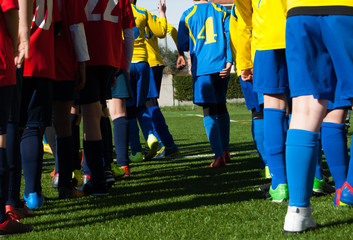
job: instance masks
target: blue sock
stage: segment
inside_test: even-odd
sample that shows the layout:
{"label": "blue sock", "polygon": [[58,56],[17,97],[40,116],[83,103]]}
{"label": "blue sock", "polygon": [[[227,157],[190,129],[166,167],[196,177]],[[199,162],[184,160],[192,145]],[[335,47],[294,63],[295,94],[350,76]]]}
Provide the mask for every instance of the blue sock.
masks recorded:
{"label": "blue sock", "polygon": [[223,156],[223,148],[221,142],[221,136],[220,131],[217,120],[215,115],[204,116],[204,124],[205,128],[211,147],[215,154],[215,159],[216,159],[221,156]]}
{"label": "blue sock", "polygon": [[119,164],[122,166],[127,166],[129,162],[128,153],[128,121],[126,117],[120,117],[113,120],[113,129],[114,137],[115,149],[117,156],[117,164]]}
{"label": "blue sock", "polygon": [[322,162],[322,149],[321,138],[321,134],[319,131],[318,135],[317,144],[317,153],[318,153],[316,162],[315,171],[315,176],[318,180],[322,180],[323,178],[323,172],[321,164]]}
{"label": "blue sock", "polygon": [[285,162],[285,140],[286,134],[284,131],[284,124],[286,113],[286,111],[284,110],[269,108],[264,108],[264,146],[266,150],[266,157],[267,161],[272,177],[272,188],[276,189],[279,184],[287,184]]}
{"label": "blue sock", "polygon": [[79,116],[75,114],[71,114],[70,116],[71,120],[71,124],[73,140],[73,144],[74,148],[73,153],[73,162],[72,167],[73,165],[73,170],[81,169],[81,160],[79,152],[80,150],[80,143],[81,145],[80,138],[80,126],[78,125],[76,125],[77,119],[78,121]]}
{"label": "blue sock", "polygon": [[72,135],[67,137],[59,138],[57,136],[56,144],[57,152],[56,150],[57,156],[56,158],[58,163],[59,181],[59,187],[70,187],[71,185],[72,171],[73,149],[73,139]]}
{"label": "blue sock", "polygon": [[105,167],[110,165],[113,161],[113,151],[112,132],[110,120],[108,117],[101,117],[100,125],[101,129],[102,138],[103,142],[103,156],[104,162],[103,162]]}
{"label": "blue sock", "polygon": [[159,107],[157,106],[153,106],[149,108],[148,109],[149,115],[151,116],[155,129],[164,145],[168,147],[170,147],[174,145],[174,141],[172,136],[170,133],[164,117]]}
{"label": "blue sock", "polygon": [[267,162],[265,153],[264,142],[264,120],[262,119],[255,119],[257,120],[252,120],[252,133],[253,137],[257,150],[259,154],[261,169],[264,169],[266,165],[267,167]]}
{"label": "blue sock", "polygon": [[139,108],[138,112],[137,113],[137,118],[145,139],[147,141],[149,135],[152,134],[153,134],[153,126],[151,117],[148,112],[146,108]]}
{"label": "blue sock", "polygon": [[42,136],[40,133],[38,128],[26,128],[23,132],[21,140],[21,150],[23,173],[25,182],[25,186],[24,193],[27,198],[30,193],[34,193],[41,194],[41,181],[42,167],[43,153]]}
{"label": "blue sock", "polygon": [[287,176],[288,181],[289,199],[289,206],[304,207],[310,206],[310,200],[312,193],[312,189],[314,180],[315,168],[315,164],[317,157],[317,140],[318,134],[314,132],[302,130],[295,129],[291,129],[287,131],[286,154]]}
{"label": "blue sock", "polygon": [[137,119],[135,118],[131,118],[133,119],[128,119],[128,128],[129,144],[133,155],[136,155],[137,152],[142,152],[141,143],[140,144],[139,128],[137,124]]}
{"label": "blue sock", "polygon": [[322,145],[328,166],[334,181],[336,190],[342,187],[343,183],[347,180],[348,165],[349,157],[348,158],[347,139],[347,134],[345,128],[345,123],[340,124],[334,123],[323,122],[321,128],[321,133]]}
{"label": "blue sock", "polygon": [[223,152],[230,152],[229,144],[230,132],[230,119],[228,111],[227,113],[221,114],[222,115],[217,115],[220,131],[222,142]]}
{"label": "blue sock", "polygon": [[90,170],[91,174],[91,178],[90,179],[93,184],[101,184],[99,183],[105,182],[105,174],[103,166],[103,157],[102,148],[103,150],[102,144],[103,144],[102,140],[97,140],[99,141],[83,141],[84,152],[87,166]]}
{"label": "blue sock", "polygon": [[25,206],[20,199],[21,174],[22,170],[21,162],[20,149],[20,138],[19,127],[17,123],[8,123],[6,139],[6,143],[7,147],[6,149],[7,153],[7,157],[9,168],[9,182],[8,199],[5,205],[10,205],[18,208],[22,208]]}
{"label": "blue sock", "polygon": [[8,166],[6,150],[5,148],[0,148],[0,223],[1,223],[5,221],[7,217],[5,214],[5,208],[6,202],[8,198],[8,181],[9,177],[8,170]]}

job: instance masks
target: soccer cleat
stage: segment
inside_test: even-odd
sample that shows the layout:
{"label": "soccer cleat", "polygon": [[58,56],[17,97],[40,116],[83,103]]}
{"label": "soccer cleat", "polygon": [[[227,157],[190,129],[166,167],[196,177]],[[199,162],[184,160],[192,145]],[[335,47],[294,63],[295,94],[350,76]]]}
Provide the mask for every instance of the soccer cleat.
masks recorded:
{"label": "soccer cleat", "polygon": [[340,199],[341,203],[342,202],[349,205],[353,205],[353,189],[351,185],[347,182],[345,182],[342,187]]}
{"label": "soccer cleat", "polygon": [[334,206],[336,206],[343,207],[348,206],[348,205],[340,201],[341,196],[342,188],[340,188],[336,190],[334,200]]}
{"label": "soccer cleat", "polygon": [[272,189],[272,184],[269,190],[269,195],[270,193],[271,197],[272,202],[277,202],[279,203],[285,201],[289,199],[288,186],[287,184],[279,184],[275,190]]}
{"label": "soccer cleat", "polygon": [[178,148],[176,144],[171,145],[173,146],[168,147],[164,146],[158,151],[156,156],[153,158],[159,159],[166,158],[164,157],[169,157],[178,156],[180,153]]}
{"label": "soccer cleat", "polygon": [[314,179],[313,190],[314,194],[330,194],[335,192],[335,191],[334,187],[333,187],[326,182],[324,178],[320,180],[315,177]]}
{"label": "soccer cleat", "polygon": [[74,185],[78,187],[81,186],[82,186],[82,175],[81,170],[77,169],[73,171],[72,174],[72,178]]}
{"label": "soccer cleat", "polygon": [[265,184],[259,187],[259,191],[263,192],[264,193],[269,192],[269,190],[271,186],[271,182],[266,184]]}
{"label": "soccer cleat", "polygon": [[317,228],[317,225],[315,221],[312,216],[312,208],[310,207],[294,207],[288,206],[287,214],[286,214],[284,226],[284,232],[287,233],[301,233],[306,231],[309,230]]}
{"label": "soccer cleat", "polygon": [[157,151],[155,158],[154,156],[154,159],[161,159],[165,158],[165,152],[166,148],[167,147],[163,146]]}
{"label": "soccer cleat", "polygon": [[105,171],[105,177],[107,185],[110,187],[115,183],[115,178],[111,169],[110,168],[106,168]]}
{"label": "soccer cleat", "polygon": [[219,157],[212,163],[209,165],[213,168],[224,167],[226,166],[226,164],[224,156],[221,156]]}
{"label": "soccer cleat", "polygon": [[125,170],[121,168],[121,165],[117,164],[116,165],[113,161],[111,164],[111,169],[115,178],[117,178],[121,177],[125,175]]}
{"label": "soccer cleat", "polygon": [[24,200],[25,200],[28,207],[28,208],[33,209],[39,208],[39,207],[43,206],[44,202],[44,198],[42,194],[41,193],[37,194],[36,192],[29,194],[27,198],[24,193],[24,196],[23,194]]}
{"label": "soccer cleat", "polygon": [[141,152],[137,152],[135,155],[131,154],[129,158],[130,158],[131,162],[142,162],[144,160],[143,156]]}
{"label": "soccer cleat", "polygon": [[43,151],[46,153],[53,154],[52,150],[49,144],[47,143],[43,143]]}
{"label": "soccer cleat", "polygon": [[58,188],[59,178],[59,173],[58,173],[53,176],[51,184],[51,188]]}
{"label": "soccer cleat", "polygon": [[106,182],[103,182],[99,184],[93,184],[90,179],[88,182],[83,185],[81,189],[84,193],[84,195],[101,196],[105,196],[109,194],[108,191],[108,187]]}
{"label": "soccer cleat", "polygon": [[82,186],[81,187],[87,183],[90,179],[91,177],[90,176],[85,174],[85,175],[82,176]]}
{"label": "soccer cleat", "polygon": [[11,219],[12,218],[8,217],[7,218],[4,222],[0,224],[0,237],[6,236],[14,234],[24,233],[33,231],[33,227],[32,225],[20,223],[19,221]]}
{"label": "soccer cleat", "polygon": [[55,167],[52,172],[49,174],[53,177],[55,174]]}
{"label": "soccer cleat", "polygon": [[80,191],[76,189],[73,187],[60,187],[58,190],[59,195],[59,199],[69,199],[83,197],[84,195],[83,191]]}
{"label": "soccer cleat", "polygon": [[131,170],[129,166],[124,166],[120,167],[124,170],[124,174],[123,177],[126,178],[124,177],[129,177],[131,174]]}
{"label": "soccer cleat", "polygon": [[264,177],[267,179],[271,179],[272,177],[270,173],[269,168],[268,166],[265,166],[264,171]]}
{"label": "soccer cleat", "polygon": [[16,208],[11,205],[6,205],[5,212],[6,210],[6,214],[12,219],[15,220],[19,221],[18,220],[34,216],[34,212],[26,206],[25,206],[22,208]]}
{"label": "soccer cleat", "polygon": [[145,160],[149,160],[156,156],[157,150],[159,145],[159,141],[158,140],[153,134],[149,134],[147,141],[147,146],[148,144],[149,149],[148,153],[145,156]]}
{"label": "soccer cleat", "polygon": [[227,163],[231,163],[231,157],[230,152],[226,151],[224,153],[225,158],[225,162]]}

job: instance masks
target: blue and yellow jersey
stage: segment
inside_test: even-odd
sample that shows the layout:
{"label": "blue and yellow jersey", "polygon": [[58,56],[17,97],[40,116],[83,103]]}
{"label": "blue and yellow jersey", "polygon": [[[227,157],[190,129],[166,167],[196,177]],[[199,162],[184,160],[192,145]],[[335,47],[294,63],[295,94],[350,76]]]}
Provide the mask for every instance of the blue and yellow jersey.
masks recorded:
{"label": "blue and yellow jersey", "polygon": [[[150,66],[151,67],[164,65],[160,52],[158,44],[158,39],[152,32],[149,28],[150,27],[146,27],[145,32],[145,37],[146,45],[148,53],[148,62]],[[166,22],[167,26],[167,32],[172,38],[175,44],[177,45],[177,31],[173,26]],[[158,21],[158,17],[156,15],[152,14],[150,15],[152,15],[154,19]]]}
{"label": "blue and yellow jersey", "polygon": [[166,18],[160,18],[159,17],[157,21],[146,9],[136,6],[132,4],[132,8],[135,20],[136,26],[134,29],[135,33],[135,37],[134,50],[133,55],[132,62],[138,62],[142,61],[147,62],[148,60],[148,55],[145,40],[145,28],[148,27],[155,36],[162,38],[166,36],[167,28],[167,23]]}
{"label": "blue and yellow jersey", "polygon": [[281,49],[285,48],[285,34],[286,12],[287,0],[280,0],[276,1],[270,0],[235,0],[233,1],[236,6],[239,13],[243,19],[246,24],[252,29],[252,35],[254,43],[256,50],[264,50]]}
{"label": "blue and yellow jersey", "polygon": [[229,27],[229,15],[224,7],[213,3],[202,3],[195,5],[184,12],[179,23],[178,35],[177,39],[178,43],[178,50],[185,51],[190,51],[192,65],[191,69],[193,74],[197,76],[210,74],[220,72],[225,66],[227,62],[233,62],[230,46]]}
{"label": "blue and yellow jersey", "polygon": [[353,15],[353,1],[349,0],[288,0],[287,3],[288,12],[288,16],[299,15],[303,15],[301,14],[308,15]]}

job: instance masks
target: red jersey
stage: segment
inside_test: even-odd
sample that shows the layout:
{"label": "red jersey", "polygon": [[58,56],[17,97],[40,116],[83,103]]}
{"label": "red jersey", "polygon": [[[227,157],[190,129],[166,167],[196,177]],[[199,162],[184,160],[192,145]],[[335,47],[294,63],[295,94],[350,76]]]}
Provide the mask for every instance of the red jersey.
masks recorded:
{"label": "red jersey", "polygon": [[72,25],[78,24],[86,21],[86,17],[85,14],[82,0],[58,0],[61,16],[61,31],[59,35],[55,36],[54,41],[55,45],[55,66],[56,80],[74,80],[77,68],[77,63],[74,46],[72,41],[71,34],[69,27]]}
{"label": "red jersey", "polygon": [[60,13],[58,7],[57,0],[34,0],[33,3],[34,12],[31,29],[30,44],[29,56],[28,59],[25,59],[24,68],[24,77],[38,77],[55,79],[55,68],[54,45],[54,22],[59,21],[60,19]]}
{"label": "red jersey", "polygon": [[17,0],[0,0],[0,57],[0,87],[5,86],[12,85],[16,84],[16,75],[15,70],[14,59],[13,48],[11,39],[8,34],[7,31],[4,19],[4,12],[14,8],[18,8],[18,4]]}
{"label": "red jersey", "polygon": [[126,67],[126,62],[125,53],[122,54],[123,45],[122,34],[123,29],[132,28],[135,26],[134,18],[130,4],[128,0],[84,0],[85,10],[88,23],[85,23],[85,29],[90,58],[91,59],[87,63],[88,66],[97,65],[106,65],[120,68],[125,61],[125,69]]}

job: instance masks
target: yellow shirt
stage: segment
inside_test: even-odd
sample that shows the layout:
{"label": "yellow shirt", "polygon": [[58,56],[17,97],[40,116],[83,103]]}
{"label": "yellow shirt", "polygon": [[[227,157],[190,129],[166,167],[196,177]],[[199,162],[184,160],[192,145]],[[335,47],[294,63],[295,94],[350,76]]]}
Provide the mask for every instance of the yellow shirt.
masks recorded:
{"label": "yellow shirt", "polygon": [[140,61],[147,62],[148,60],[148,55],[145,40],[145,28],[148,27],[155,36],[162,38],[166,36],[167,29],[167,25],[166,18],[159,18],[158,20],[154,19],[152,15],[146,9],[136,6],[132,4],[132,8],[135,19],[136,26],[135,28],[135,37],[134,50],[133,55],[132,62],[142,62]]}
{"label": "yellow shirt", "polygon": [[[148,62],[150,66],[151,67],[164,65],[164,63],[162,57],[161,57],[159,48],[158,44],[158,40],[157,38],[147,26],[145,30],[146,41],[146,45],[148,53]],[[177,30],[171,25],[167,23],[167,33],[171,36],[173,40],[177,47]],[[158,17],[156,17],[153,13],[152,15],[158,22]]]}
{"label": "yellow shirt", "polygon": [[232,0],[236,6],[240,16],[241,16],[248,27],[252,30],[252,34],[254,45],[257,50],[266,50],[281,49],[285,48],[285,33],[286,11],[286,0]]}

